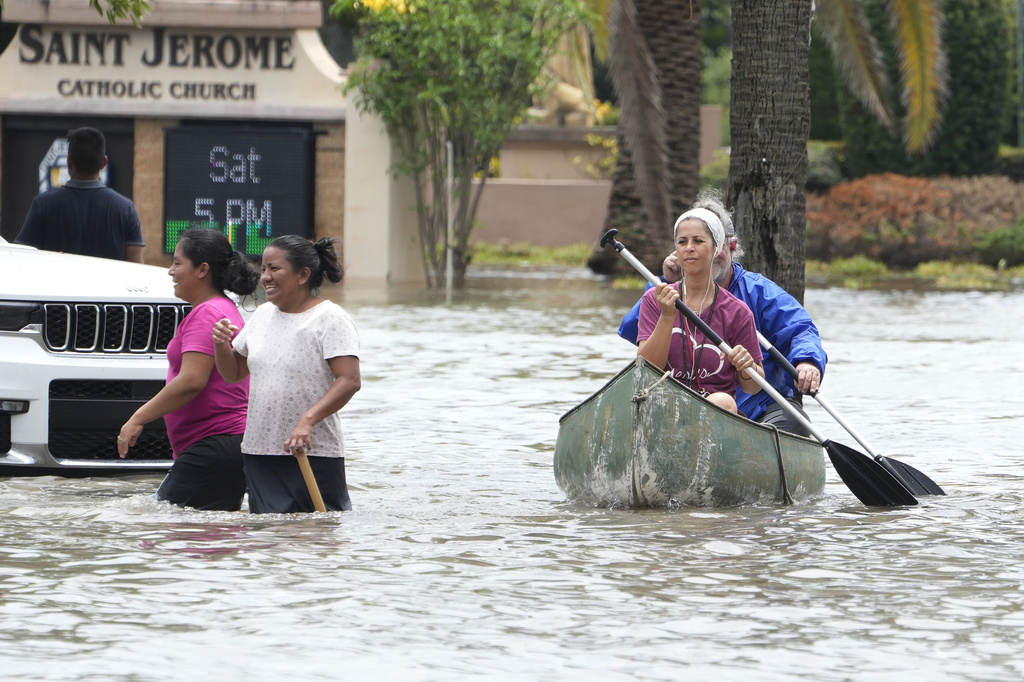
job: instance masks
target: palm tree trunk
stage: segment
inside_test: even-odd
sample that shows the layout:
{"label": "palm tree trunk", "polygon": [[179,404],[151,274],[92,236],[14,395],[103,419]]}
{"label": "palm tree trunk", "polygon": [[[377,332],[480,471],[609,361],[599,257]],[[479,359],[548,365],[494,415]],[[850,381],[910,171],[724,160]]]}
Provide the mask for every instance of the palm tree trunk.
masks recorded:
{"label": "palm tree trunk", "polygon": [[[636,20],[656,69],[656,77],[661,93],[666,143],[670,220],[692,203],[699,189],[700,114],[702,71],[700,0],[635,0]],[[625,132],[620,129],[618,137],[619,152],[603,231],[613,228],[620,230],[622,240],[634,255],[656,273],[660,273],[662,261],[672,248],[671,225],[651,225],[636,188],[632,154],[628,151]],[[621,261],[609,250],[595,250],[587,264],[595,272],[610,274],[620,271]]]}
{"label": "palm tree trunk", "polygon": [[[692,204],[699,191],[702,81],[703,63],[701,28],[701,0],[677,0],[673,2],[650,3],[650,7],[663,6],[653,10],[646,5],[640,12],[640,24],[658,68],[662,91],[662,101],[666,114],[670,184],[670,220],[674,220]],[[670,251],[673,242],[670,225],[659,226],[660,245],[665,242],[669,248],[661,247],[662,259]]]}
{"label": "palm tree trunk", "polygon": [[809,59],[811,0],[732,0],[733,53],[730,110],[731,155],[728,203],[733,209],[735,223],[746,252],[745,266],[774,280],[801,302],[804,294],[806,150],[810,126]]}

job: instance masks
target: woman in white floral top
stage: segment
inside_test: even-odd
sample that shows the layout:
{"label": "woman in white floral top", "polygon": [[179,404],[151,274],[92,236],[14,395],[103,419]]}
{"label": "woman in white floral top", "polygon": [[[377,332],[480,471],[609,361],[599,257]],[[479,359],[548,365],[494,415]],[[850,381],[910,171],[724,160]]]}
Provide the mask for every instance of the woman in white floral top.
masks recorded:
{"label": "woman in white floral top", "polygon": [[216,366],[226,382],[236,382],[250,376],[248,415],[242,444],[251,513],[312,512],[314,506],[294,454],[306,453],[326,508],[335,511],[351,509],[345,477],[343,437],[339,412],[361,387],[358,332],[350,316],[339,306],[318,296],[324,278],[337,283],[344,276],[335,252],[333,239],[323,238],[315,243],[294,234],[274,239],[263,251],[261,277],[269,305],[260,305],[241,331],[226,318],[213,328]]}

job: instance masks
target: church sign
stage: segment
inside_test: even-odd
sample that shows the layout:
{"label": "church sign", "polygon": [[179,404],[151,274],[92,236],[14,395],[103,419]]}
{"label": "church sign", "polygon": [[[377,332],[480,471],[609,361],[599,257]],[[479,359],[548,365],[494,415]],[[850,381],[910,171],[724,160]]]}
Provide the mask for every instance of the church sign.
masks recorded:
{"label": "church sign", "polygon": [[315,29],[280,30],[189,28],[84,27],[25,23],[21,25],[16,38],[0,57],[0,111],[73,111],[103,114],[161,116],[267,117],[310,120],[343,118],[344,98],[340,91],[341,72],[324,48]]}

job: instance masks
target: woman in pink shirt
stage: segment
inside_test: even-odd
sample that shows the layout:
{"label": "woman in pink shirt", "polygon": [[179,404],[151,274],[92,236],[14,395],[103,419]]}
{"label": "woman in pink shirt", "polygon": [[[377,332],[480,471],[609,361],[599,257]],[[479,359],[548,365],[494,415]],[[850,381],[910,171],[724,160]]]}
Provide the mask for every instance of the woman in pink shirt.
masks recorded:
{"label": "woman in pink shirt", "polygon": [[[713,264],[716,257],[726,246],[724,225],[716,214],[706,208],[693,208],[681,215],[674,224],[673,231],[676,253],[683,278],[678,284],[661,283],[646,292],[641,299],[638,329],[639,354],[658,367],[672,371],[674,377],[715,404],[734,413],[738,411],[735,396],[737,386],[751,396],[762,389],[751,376],[756,373],[763,378],[762,356],[758,342],[752,314],[745,304],[713,281]],[[733,348],[728,356],[677,310],[676,302],[680,300]]]}
{"label": "woman in pink shirt", "polygon": [[174,460],[172,467],[157,491],[156,497],[178,505],[207,510],[239,510],[246,490],[240,441],[245,430],[248,395],[248,380],[229,385],[215,369],[211,330],[218,320],[228,318],[241,328],[243,322],[235,303],[225,295],[225,290],[241,295],[253,294],[259,282],[259,272],[243,255],[233,250],[226,236],[218,230],[199,229],[185,232],[177,244],[169,271],[177,297],[191,304],[192,309],[182,321],[168,347],[169,369],[165,388],[136,411],[122,427],[117,440],[119,455],[123,458],[136,442],[146,424],[164,417]]}

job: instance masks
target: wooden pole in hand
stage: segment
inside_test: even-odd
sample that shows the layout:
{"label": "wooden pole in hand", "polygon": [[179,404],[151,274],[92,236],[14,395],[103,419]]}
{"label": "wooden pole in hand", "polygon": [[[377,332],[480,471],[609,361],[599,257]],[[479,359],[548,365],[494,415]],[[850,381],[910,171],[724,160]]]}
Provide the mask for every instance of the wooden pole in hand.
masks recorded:
{"label": "wooden pole in hand", "polygon": [[294,452],[297,460],[309,493],[316,511],[321,512],[326,512],[326,509],[305,451],[300,449]]}

